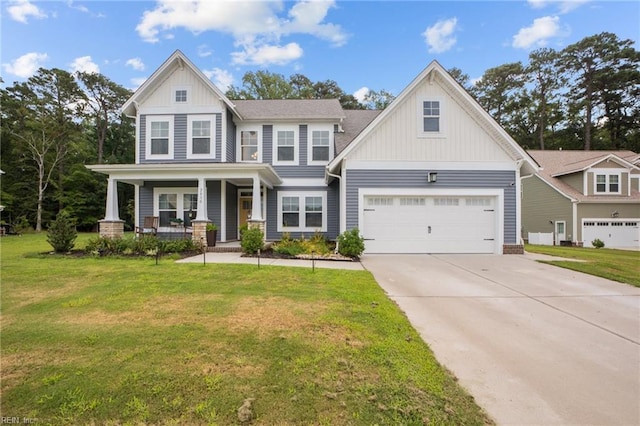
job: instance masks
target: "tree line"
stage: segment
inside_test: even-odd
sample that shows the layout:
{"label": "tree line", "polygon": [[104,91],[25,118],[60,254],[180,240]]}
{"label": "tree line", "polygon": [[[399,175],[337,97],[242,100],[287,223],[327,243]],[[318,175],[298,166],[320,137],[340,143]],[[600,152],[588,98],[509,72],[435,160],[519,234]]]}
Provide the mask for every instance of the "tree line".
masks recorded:
{"label": "tree line", "polygon": [[[119,109],[133,93],[100,73],[72,73],[56,68],[40,69],[28,79],[0,89],[1,119],[0,168],[4,171],[0,201],[3,206],[2,221],[18,227],[42,230],[62,209],[76,219],[79,230],[92,230],[105,213],[106,178],[89,171],[84,165],[97,163],[130,164],[135,162],[135,120],[123,115]],[[628,149],[640,152],[640,53],[634,49],[632,40],[621,40],[613,33],[601,33],[584,39],[559,51],[544,47],[530,53],[528,63],[508,63],[487,70],[479,80],[472,83],[468,75],[457,67],[448,71],[511,135],[519,144],[528,149]],[[263,70],[244,74],[241,87],[231,86],[225,95],[230,99],[339,99],[344,109],[385,109],[396,97],[386,90],[370,91],[361,102],[332,80],[314,82],[300,73],[289,77]],[[133,225],[133,187],[122,184],[119,188],[120,214],[129,227]]]}

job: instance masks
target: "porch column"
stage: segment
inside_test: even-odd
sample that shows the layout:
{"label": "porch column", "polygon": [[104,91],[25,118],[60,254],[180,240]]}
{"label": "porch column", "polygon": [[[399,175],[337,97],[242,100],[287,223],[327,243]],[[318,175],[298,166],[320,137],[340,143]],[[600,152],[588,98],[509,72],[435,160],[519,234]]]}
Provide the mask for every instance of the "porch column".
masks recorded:
{"label": "porch column", "polygon": [[251,220],[254,221],[263,221],[262,214],[262,210],[261,189],[260,180],[258,176],[253,178],[253,192]]}
{"label": "porch column", "polygon": [[203,243],[206,247],[207,243],[206,236],[206,226],[210,221],[207,215],[207,195],[206,180],[203,178],[198,178],[197,210],[196,217],[192,222],[192,240],[197,244]]}
{"label": "porch column", "polygon": [[105,218],[99,221],[99,232],[102,237],[109,238],[118,238],[123,236],[124,232],[124,221],[120,220],[118,210],[117,180],[110,178],[108,179],[107,190],[106,205]]}

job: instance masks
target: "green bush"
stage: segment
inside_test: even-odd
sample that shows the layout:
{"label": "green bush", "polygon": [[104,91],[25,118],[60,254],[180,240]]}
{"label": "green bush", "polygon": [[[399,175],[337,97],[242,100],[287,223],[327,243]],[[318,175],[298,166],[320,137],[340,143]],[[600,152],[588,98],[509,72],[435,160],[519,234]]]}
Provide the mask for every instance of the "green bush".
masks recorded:
{"label": "green bush", "polygon": [[592,245],[597,249],[605,247],[605,243],[599,239],[598,240],[597,238],[592,241]]}
{"label": "green bush", "polygon": [[248,228],[242,232],[241,241],[241,246],[244,253],[249,254],[253,254],[257,253],[257,251],[262,249],[264,245],[264,235],[262,231],[258,228]]}
{"label": "green bush", "polygon": [[138,238],[131,236],[127,236],[120,238],[113,238],[97,237],[88,240],[85,247],[85,252],[96,255],[155,255],[158,250],[162,253],[179,253],[197,250],[196,245],[191,238],[166,241],[161,241],[157,237],[150,235],[146,235]]}
{"label": "green bush", "polygon": [[71,251],[74,247],[74,243],[77,237],[77,232],[75,226],[75,220],[69,216],[68,212],[62,211],[57,216],[55,220],[51,222],[48,230],[47,241],[53,248],[55,252],[64,253]]}
{"label": "green bush", "polygon": [[34,230],[33,228],[26,217],[27,216],[19,216],[13,224],[13,231],[18,234],[29,233],[33,232]]}
{"label": "green bush", "polygon": [[305,250],[301,242],[297,240],[288,239],[284,239],[279,242],[273,245],[273,251],[281,254],[285,254],[291,256],[295,256],[299,254],[304,253]]}
{"label": "green bush", "polygon": [[342,255],[355,258],[361,256],[365,249],[364,242],[364,238],[360,234],[358,228],[353,228],[350,230],[346,231],[339,235],[337,239],[338,247],[338,252]]}

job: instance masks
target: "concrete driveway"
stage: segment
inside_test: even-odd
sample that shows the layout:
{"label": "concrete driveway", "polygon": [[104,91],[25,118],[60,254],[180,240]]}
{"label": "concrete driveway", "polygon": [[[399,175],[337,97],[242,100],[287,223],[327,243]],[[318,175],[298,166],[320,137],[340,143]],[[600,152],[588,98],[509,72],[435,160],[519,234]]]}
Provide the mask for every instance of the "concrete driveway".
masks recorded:
{"label": "concrete driveway", "polygon": [[392,299],[397,303],[434,352],[438,360],[453,372],[481,406],[501,425],[640,425],[640,289],[572,271],[535,262],[539,255],[364,255],[362,262]]}

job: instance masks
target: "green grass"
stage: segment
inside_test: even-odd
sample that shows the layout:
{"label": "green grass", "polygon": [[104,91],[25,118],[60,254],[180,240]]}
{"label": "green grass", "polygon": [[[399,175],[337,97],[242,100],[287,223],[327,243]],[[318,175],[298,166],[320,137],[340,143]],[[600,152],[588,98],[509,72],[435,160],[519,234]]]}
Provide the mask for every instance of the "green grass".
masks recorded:
{"label": "green grass", "polygon": [[526,245],[525,251],[572,259],[580,260],[582,262],[568,261],[542,261],[546,263],[628,284],[638,287],[640,287],[640,251],[617,250],[604,248],[600,249],[556,246]]}
{"label": "green grass", "polygon": [[[272,425],[356,425],[489,424],[493,423],[437,360],[394,303],[387,298],[368,272],[297,268],[232,265],[177,264],[165,257],[156,267],[154,258],[81,258],[42,254],[50,249],[43,234],[1,238],[2,282],[1,307],[1,415],[37,418],[39,424],[238,424],[237,410],[246,398],[254,398],[255,424]],[[82,234],[80,244],[88,238]]]}

